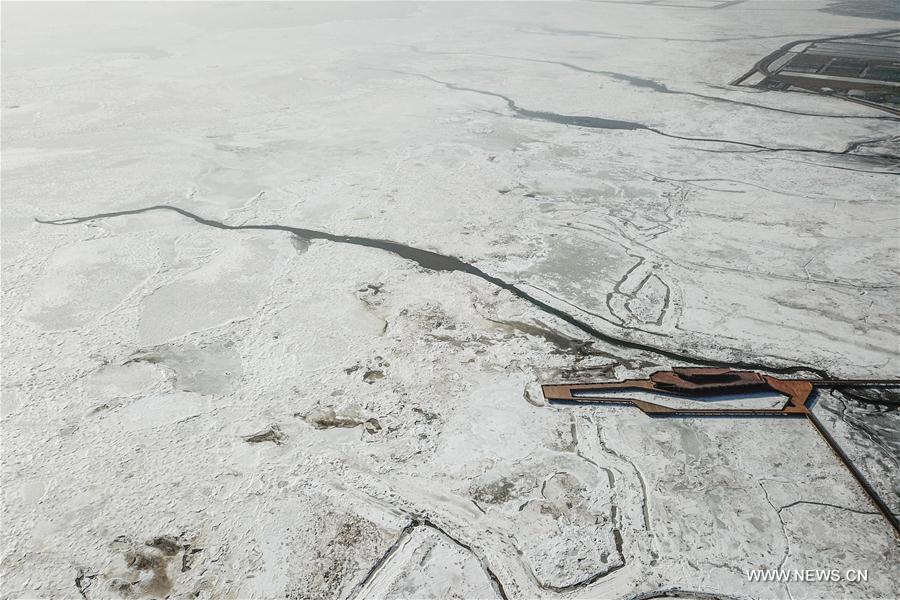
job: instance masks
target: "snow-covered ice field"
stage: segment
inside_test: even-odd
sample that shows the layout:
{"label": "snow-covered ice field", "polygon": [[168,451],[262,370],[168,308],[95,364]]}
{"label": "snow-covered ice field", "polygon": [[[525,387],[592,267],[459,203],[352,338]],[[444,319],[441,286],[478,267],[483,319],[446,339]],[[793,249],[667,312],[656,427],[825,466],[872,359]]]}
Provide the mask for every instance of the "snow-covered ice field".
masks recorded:
{"label": "snow-covered ice field", "polygon": [[[654,598],[897,598],[898,539],[824,441],[801,419],[651,419],[631,407],[546,405],[540,383],[637,377],[696,358],[782,367],[810,365],[838,377],[896,378],[900,372],[900,197],[897,178],[900,126],[890,114],[835,98],[727,86],[763,56],[791,40],[879,31],[897,23],[825,12],[826,0],[673,1],[668,2],[452,3],[2,3],[2,552],[0,595],[4,598]],[[900,512],[900,420],[898,409],[868,405],[826,392],[814,410],[888,504]],[[749,582],[748,568],[868,570],[868,582]],[[52,224],[36,223],[165,206],[176,207]],[[601,337],[569,324],[539,303],[588,323]]]}

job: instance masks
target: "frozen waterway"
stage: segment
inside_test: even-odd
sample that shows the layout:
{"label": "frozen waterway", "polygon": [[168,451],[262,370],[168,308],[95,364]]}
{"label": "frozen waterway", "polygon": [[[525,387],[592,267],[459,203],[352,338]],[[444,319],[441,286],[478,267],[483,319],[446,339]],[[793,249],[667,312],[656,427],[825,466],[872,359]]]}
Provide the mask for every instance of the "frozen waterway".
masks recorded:
{"label": "frozen waterway", "polygon": [[[387,251],[428,270],[458,272],[474,276],[529,303],[539,310],[559,319],[575,327],[592,338],[617,346],[639,351],[678,361],[704,365],[763,370],[780,374],[807,373],[826,379],[831,377],[826,370],[807,365],[782,366],[744,361],[738,362],[727,362],[704,356],[693,355],[618,337],[604,333],[565,311],[540,300],[513,284],[486,273],[474,265],[453,257],[387,240],[364,237],[339,235],[287,225],[259,224],[230,225],[217,221],[204,218],[178,207],[161,205],[137,209],[79,217],[64,218],[51,221],[36,219],[38,223],[50,225],[70,225],[155,211],[171,211],[191,219],[202,225],[225,230],[253,230],[289,232],[305,242],[312,240],[321,240]],[[859,401],[870,402],[865,397],[859,397]]]}

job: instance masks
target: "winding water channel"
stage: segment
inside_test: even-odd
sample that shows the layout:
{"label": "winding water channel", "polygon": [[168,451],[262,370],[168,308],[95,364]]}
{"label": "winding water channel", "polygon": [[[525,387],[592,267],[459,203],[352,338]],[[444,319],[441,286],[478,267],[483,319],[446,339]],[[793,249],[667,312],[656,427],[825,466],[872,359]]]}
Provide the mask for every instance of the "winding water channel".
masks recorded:
{"label": "winding water channel", "polygon": [[188,218],[202,225],[218,229],[235,231],[250,230],[287,232],[306,240],[321,240],[370,248],[386,251],[401,257],[431,271],[460,272],[474,276],[527,302],[541,311],[568,323],[594,339],[619,347],[656,355],[667,359],[696,365],[726,367],[738,369],[762,370],[778,374],[812,373],[824,379],[832,378],[826,370],[804,365],[792,366],[778,366],[750,361],[728,362],[713,358],[694,355],[605,333],[586,322],[533,296],[519,286],[487,273],[476,266],[453,256],[419,248],[390,240],[357,236],[339,235],[323,231],[278,224],[259,224],[229,225],[220,221],[206,218],[179,207],[167,205],[154,205],[142,208],[51,220],[35,219],[38,223],[61,226],[157,211],[170,211]]}

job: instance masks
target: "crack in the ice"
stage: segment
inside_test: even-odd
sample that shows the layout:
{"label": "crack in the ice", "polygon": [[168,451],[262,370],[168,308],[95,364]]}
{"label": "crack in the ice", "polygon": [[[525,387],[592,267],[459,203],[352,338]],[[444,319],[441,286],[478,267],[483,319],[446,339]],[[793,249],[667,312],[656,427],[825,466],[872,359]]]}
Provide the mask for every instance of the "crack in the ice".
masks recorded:
{"label": "crack in the ice", "polygon": [[479,562],[489,578],[493,587],[503,600],[509,600],[507,593],[502,583],[499,578],[493,570],[484,556],[470,545],[460,540],[435,523],[426,518],[417,520],[412,523],[422,526],[429,527],[443,535],[457,545],[465,549],[473,555]]}
{"label": "crack in the ice", "polygon": [[[572,412],[572,431],[573,439],[576,455],[592,465],[596,468],[605,472],[607,476],[611,494],[610,511],[610,522],[613,527],[613,533],[616,550],[622,562],[621,566],[613,568],[602,574],[598,574],[597,580],[601,576],[605,576],[627,565],[627,560],[624,551],[624,544],[621,529],[622,518],[618,514],[618,506],[611,501],[616,498],[617,494],[615,491],[616,485],[614,474],[611,469],[602,466],[582,454],[579,447],[577,429],[576,416]],[[594,423],[588,416],[585,420],[589,423]]]}
{"label": "crack in the ice", "polygon": [[361,592],[374,578],[377,574],[409,538],[414,530],[419,527],[427,527],[439,533],[456,545],[467,551],[477,560],[488,577],[493,588],[503,600],[509,600],[506,590],[484,556],[470,545],[460,540],[432,521],[427,518],[416,517],[402,530],[395,541],[373,565],[359,583],[353,588],[348,597],[356,598]]}
{"label": "crack in the ice", "polygon": [[[646,262],[646,257],[630,253],[630,249],[625,249],[629,256],[638,260],[617,282],[613,287],[613,291],[606,294],[606,305],[609,312],[620,319],[622,327],[637,329],[646,333],[651,333],[643,328],[624,325],[628,321],[640,320],[646,325],[661,326],[670,306],[672,292],[670,286],[658,275],[657,270],[651,265],[643,276],[630,292],[624,290],[623,287],[628,284],[632,277]],[[659,310],[657,317],[654,321],[647,321],[637,315],[631,307],[632,302],[637,301],[639,295],[651,278],[655,278],[665,289],[665,293],[661,307],[656,306]],[[617,315],[617,309],[612,302],[617,299],[617,295],[622,298],[621,305],[626,316]]]}
{"label": "crack in the ice", "polygon": [[[617,529],[613,529],[616,546],[624,563],[604,571],[599,572],[575,583],[563,586],[556,586],[543,583],[536,575],[532,567],[527,560],[522,559],[521,563],[533,584],[539,588],[546,591],[551,591],[559,594],[575,591],[590,586],[616,571],[625,567],[625,558],[621,551],[622,540],[621,534]],[[517,548],[517,553],[522,557],[522,552]]]}
{"label": "crack in the ice", "polygon": [[578,329],[589,336],[608,344],[675,360],[701,365],[765,371],[780,374],[812,373],[824,379],[832,378],[826,370],[804,365],[786,366],[777,366],[747,361],[731,362],[693,355],[615,336],[601,331],[564,311],[538,299],[517,286],[485,272],[475,266],[456,257],[422,249],[389,240],[356,236],[339,235],[321,231],[276,224],[230,225],[211,219],[204,218],[182,208],[166,205],[156,205],[148,207],[77,217],[49,220],[35,219],[37,223],[61,226],[88,222],[101,219],[140,214],[153,211],[172,211],[203,225],[223,230],[236,231],[282,231],[312,240],[323,240],[387,251],[411,261],[428,270],[450,272],[460,272],[475,276],[498,288],[509,292],[518,298]]}
{"label": "crack in the ice", "polygon": [[[868,174],[883,175],[900,175],[900,171],[871,170],[867,169],[861,169],[837,165],[829,165],[820,163],[782,157],[778,156],[774,156],[768,160],[782,160],[787,162],[791,162],[799,164],[805,164],[820,167]],[[703,149],[696,149],[700,151],[708,151]],[[864,154],[858,156],[865,158]],[[711,152],[718,152],[713,150],[708,150]]]}
{"label": "crack in the ice", "polygon": [[[536,576],[532,567],[528,561],[522,561],[534,584],[542,589],[559,593],[570,592],[590,585],[626,566],[627,562],[624,552],[624,542],[620,529],[617,525],[618,518],[616,505],[611,504],[610,511],[613,537],[616,550],[623,563],[612,567],[604,571],[597,572],[581,580],[564,586],[560,586],[544,583]],[[558,472],[547,478],[541,486],[541,495],[545,497],[544,489],[549,478],[562,472]],[[517,549],[517,553],[522,557],[522,551]],[[601,469],[596,463],[584,458]],[[608,475],[612,478],[612,474],[608,471]]]}
{"label": "crack in the ice", "polygon": [[[695,42],[699,43],[716,42],[725,42],[749,40],[777,39],[790,38],[795,37],[800,34],[787,34],[756,36],[739,36],[711,38],[691,38],[669,37],[635,36],[600,31],[584,30],[570,30],[543,26],[542,31],[548,34],[555,34],[614,39],[633,40],[646,40],[674,42]],[[541,33],[535,32],[523,31],[526,33]]]}
{"label": "crack in the ice", "polygon": [[[882,142],[896,140],[896,135],[885,138],[875,138],[859,140],[848,143],[843,150],[827,150],[795,147],[781,148],[775,148],[734,141],[724,141],[723,143],[737,144],[748,146],[756,146],[755,150],[718,150],[714,152],[725,154],[749,154],[763,152],[771,152],[775,153],[782,152],[807,153],[823,154],[837,156],[849,156],[861,159],[892,161],[900,160],[900,155],[888,153],[858,154],[856,150]],[[700,138],[679,138],[681,139],[694,140]]]}
{"label": "crack in the ice", "polygon": [[360,592],[375,576],[403,544],[405,542],[417,525],[416,521],[411,521],[400,533],[394,542],[385,552],[373,565],[368,571],[364,577],[351,591],[347,597],[357,597]]}
{"label": "crack in the ice", "polygon": [[644,527],[648,535],[652,536],[650,524],[648,498],[646,484],[642,474],[633,461],[626,458],[608,447],[603,439],[601,425],[597,421],[596,428],[597,440],[603,450],[630,465],[634,471],[640,484],[642,496],[642,510]]}
{"label": "crack in the ice", "polygon": [[462,272],[479,278],[498,288],[509,292],[518,298],[576,328],[591,337],[612,345],[654,355],[676,361],[682,361],[699,365],[763,371],[784,375],[802,373],[812,373],[824,379],[832,378],[826,370],[806,365],[777,366],[748,361],[731,362],[705,357],[697,356],[620,337],[604,332],[558,308],[541,301],[517,286],[485,272],[475,266],[456,257],[414,247],[389,240],[356,236],[339,235],[321,231],[276,224],[238,225],[228,225],[212,219],[204,218],[182,208],[166,205],[156,205],[147,207],[85,216],[49,220],[35,219],[37,223],[61,226],[155,211],[172,211],[203,225],[227,231],[282,231],[312,240],[323,240],[387,251],[411,261],[428,270],[448,272]]}
{"label": "crack in the ice", "polygon": [[543,584],[535,578],[535,583],[542,589],[559,593],[563,593],[570,592],[581,589],[596,583],[607,576],[625,567],[624,556],[621,551],[622,549],[622,541],[621,534],[617,528],[613,530],[617,550],[623,558],[623,564],[612,567],[606,571],[599,572],[575,583],[564,586],[559,586]]}
{"label": "crack in the ice", "polygon": [[512,98],[500,93],[463,86],[455,83],[443,81],[422,73],[394,70],[388,71],[409,76],[416,76],[441,85],[451,90],[469,92],[498,98],[504,101],[509,109],[517,116],[528,119],[589,128],[616,130],[650,130],[648,126],[635,122],[590,116],[565,115],[544,111],[536,111],[520,107]]}
{"label": "crack in the ice", "polygon": [[892,511],[860,470],[853,462],[816,415],[815,410],[806,410],[805,415],[807,420],[815,429],[854,478],[863,490],[868,498],[878,509],[894,530],[895,535],[900,536],[900,522]]}
{"label": "crack in the ice", "polygon": [[[611,469],[601,466],[595,461],[584,455],[580,450],[577,431],[576,417],[574,411],[570,414],[571,416],[573,442],[576,455],[596,468],[605,472],[611,489],[615,487],[615,477]],[[590,418],[586,419],[591,422]]]}
{"label": "crack in the ice", "polygon": [[656,181],[685,184],[700,189],[721,193],[745,193],[745,190],[726,189],[699,185],[698,182],[705,183],[710,182],[720,182],[731,183],[754,188],[776,194],[813,200],[824,200],[838,202],[846,202],[849,200],[845,197],[823,196],[813,196],[788,192],[763,186],[755,183],[736,179],[710,177],[712,178],[699,178],[677,179],[666,177],[647,171],[644,172]]}
{"label": "crack in the ice", "polygon": [[600,75],[617,81],[621,81],[640,89],[646,89],[659,93],[695,97],[718,102],[801,116],[848,119],[870,119],[900,121],[897,117],[857,115],[843,115],[798,111],[784,109],[716,96],[681,90],[673,90],[664,84],[652,79],[633,76],[611,71],[591,69],[568,62],[479,52],[448,52],[424,50],[410,44],[409,48],[420,54],[477,56],[536,63],[557,65],[572,70],[585,73]]}
{"label": "crack in the ice", "polygon": [[[614,233],[594,223],[585,223],[585,225],[603,233],[597,233],[607,240],[618,245],[627,253],[636,258],[640,256],[632,254],[633,246],[637,246],[653,254],[669,263],[688,269],[697,267],[707,269],[765,278],[804,283],[813,283],[818,285],[856,289],[891,289],[900,287],[896,284],[875,284],[819,279],[811,279],[769,272],[751,270],[746,268],[738,268],[725,265],[700,262],[684,259],[677,259],[635,239],[617,228],[617,233],[628,240],[633,245],[629,246],[613,238]],[[583,231],[585,230],[572,226],[571,228]]]}
{"label": "crack in the ice", "polygon": [[865,511],[854,509],[847,507],[823,502],[802,500],[797,500],[781,507],[777,509],[778,513],[786,509],[788,509],[801,504],[806,504],[834,508],[854,513],[866,515],[880,515],[879,511]]}
{"label": "crack in the ice", "polygon": [[[668,335],[660,332],[647,331],[639,327],[627,325],[618,318],[618,322],[610,319],[598,313],[589,310],[563,298],[556,294],[552,293],[545,289],[531,283],[524,281],[519,281],[515,284],[533,288],[546,295],[581,312],[606,322],[618,328],[634,330],[651,335],[661,337],[669,337]],[[609,312],[615,316],[613,311]]]}
{"label": "crack in the ice", "polygon": [[[864,158],[871,160],[900,160],[900,156],[892,155],[857,155],[850,153],[859,143],[871,143],[873,140],[864,140],[851,144],[841,151],[796,147],[774,147],[748,142],[718,138],[694,137],[669,133],[655,127],[636,122],[581,115],[568,115],[546,111],[538,111],[522,108],[509,96],[496,92],[469,87],[441,80],[422,73],[387,69],[387,71],[405,75],[419,77],[453,90],[474,93],[497,98],[503,100],[514,115],[524,119],[592,129],[638,131],[647,131],[668,138],[695,142],[734,145],[752,149],[751,152],[770,152],[775,153],[788,152]],[[726,152],[721,149],[715,152]]]}
{"label": "crack in the ice", "polygon": [[773,509],[781,525],[782,533],[785,544],[784,554],[778,568],[780,571],[783,567],[790,554],[790,540],[787,531],[786,525],[781,515],[781,511],[771,500],[767,489],[762,480],[758,481],[767,502]]}

